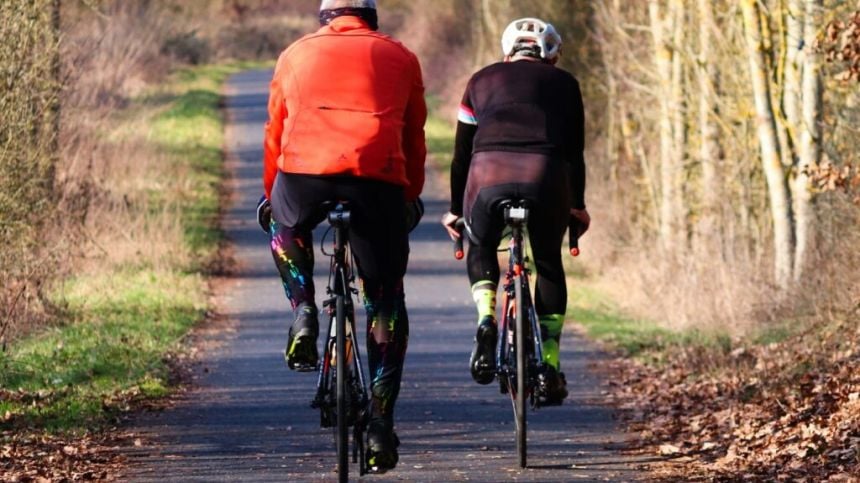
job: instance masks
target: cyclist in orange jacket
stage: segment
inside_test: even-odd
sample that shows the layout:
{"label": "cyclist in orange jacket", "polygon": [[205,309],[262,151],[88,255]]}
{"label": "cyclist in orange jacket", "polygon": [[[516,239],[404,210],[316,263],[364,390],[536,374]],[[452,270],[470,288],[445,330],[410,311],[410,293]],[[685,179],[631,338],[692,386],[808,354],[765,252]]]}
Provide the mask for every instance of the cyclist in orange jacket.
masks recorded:
{"label": "cyclist in orange jacket", "polygon": [[392,38],[379,32],[375,0],[322,0],[320,12],[321,29],[295,42],[280,55],[270,88],[269,121],[266,126],[263,181],[265,193],[257,209],[261,227],[271,235],[271,250],[296,316],[289,333],[285,355],[290,369],[306,370],[317,365],[318,310],[315,300],[311,230],[325,218],[320,204],[330,200],[349,200],[351,215],[350,242],[361,281],[367,315],[369,371],[371,375],[371,419],[368,431],[368,464],[382,472],[397,464],[397,438],[393,431],[393,413],[400,386],[409,328],[403,284],[409,250],[407,215],[416,223],[423,209],[418,197],[424,186],[425,141],[424,126],[427,116],[421,70],[416,56]]}
{"label": "cyclist in orange jacket", "polygon": [[479,384],[489,384],[495,376],[495,352],[497,334],[495,301],[500,274],[497,252],[504,226],[499,205],[505,199],[525,198],[532,207],[527,229],[537,275],[535,305],[543,337],[544,372],[540,376],[547,391],[539,395],[545,405],[561,404],[567,395],[565,378],[560,370],[559,345],[566,310],[567,294],[561,256],[564,233],[573,219],[583,234],[591,220],[585,207],[584,112],[578,81],[570,74],[556,66],[563,40],[552,25],[536,18],[525,18],[512,22],[504,32],[502,43],[505,61],[485,67],[471,78],[459,110],[455,152],[451,170],[451,210],[441,220],[452,237],[460,237],[453,224],[461,217],[465,218],[469,244],[468,269],[473,295],[478,311],[478,328],[470,363],[472,376]]}

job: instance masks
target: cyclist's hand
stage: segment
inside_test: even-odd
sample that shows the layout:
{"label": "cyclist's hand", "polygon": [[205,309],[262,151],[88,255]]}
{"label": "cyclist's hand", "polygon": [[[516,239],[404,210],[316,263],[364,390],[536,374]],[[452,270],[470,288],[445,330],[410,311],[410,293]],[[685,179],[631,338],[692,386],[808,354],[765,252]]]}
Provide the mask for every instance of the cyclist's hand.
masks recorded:
{"label": "cyclist's hand", "polygon": [[447,231],[452,240],[456,240],[460,238],[461,234],[456,228],[456,223],[460,218],[460,217],[449,212],[442,216],[441,222]]}
{"label": "cyclist's hand", "polygon": [[587,210],[588,209],[576,209],[570,208],[570,218],[571,222],[575,221],[579,229],[579,236],[581,236],[588,231],[591,222],[591,218]]}
{"label": "cyclist's hand", "polygon": [[425,209],[423,201],[419,198],[414,201],[408,202],[406,207],[407,217],[407,225],[410,233],[418,226],[418,225],[423,217]]}
{"label": "cyclist's hand", "polygon": [[269,200],[264,195],[260,199],[257,206],[257,220],[260,226],[267,235],[270,231],[271,219],[271,204]]}

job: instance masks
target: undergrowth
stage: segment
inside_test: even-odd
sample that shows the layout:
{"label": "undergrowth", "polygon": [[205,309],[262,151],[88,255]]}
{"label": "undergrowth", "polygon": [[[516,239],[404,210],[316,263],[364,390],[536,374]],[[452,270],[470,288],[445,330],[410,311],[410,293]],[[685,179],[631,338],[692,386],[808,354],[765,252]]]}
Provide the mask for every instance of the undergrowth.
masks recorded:
{"label": "undergrowth", "polygon": [[121,226],[130,241],[136,240],[135,232],[168,220],[179,225],[176,239],[166,238],[167,249],[147,251],[145,238],[122,248],[129,253],[110,254],[116,247],[103,247],[104,255],[58,287],[53,296],[67,307],[58,326],[17,341],[0,355],[0,429],[41,429],[64,432],[84,432],[109,422],[113,416],[141,400],[163,397],[172,390],[167,356],[179,349],[181,340],[196,323],[203,319],[208,308],[207,267],[218,249],[221,237],[217,222],[219,207],[219,187],[223,172],[222,162],[223,122],[219,108],[221,86],[228,75],[250,65],[204,66],[172,74],[168,82],[142,94],[113,117],[113,125],[104,134],[104,143],[141,143],[154,148],[153,169],[137,174],[145,179],[123,180],[134,216]]}

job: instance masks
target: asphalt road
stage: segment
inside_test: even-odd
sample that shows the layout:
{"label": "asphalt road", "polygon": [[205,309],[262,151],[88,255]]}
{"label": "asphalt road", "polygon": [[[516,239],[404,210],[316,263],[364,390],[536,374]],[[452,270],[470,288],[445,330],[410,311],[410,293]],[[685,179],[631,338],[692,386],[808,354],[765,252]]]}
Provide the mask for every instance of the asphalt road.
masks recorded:
{"label": "asphalt road", "polygon": [[[260,195],[261,150],[270,72],[252,71],[233,76],[226,89],[229,123],[227,137],[233,194],[223,225],[233,245],[238,270],[216,295],[221,312],[232,320],[231,330],[217,330],[204,337],[204,353],[195,371],[195,385],[172,409],[142,415],[130,425],[142,444],[129,452],[129,479],[138,481],[329,481],[335,478],[335,457],[332,431],[320,429],[318,413],[308,407],[316,385],[315,375],[291,373],[285,366],[282,355],[290,313],[264,235],[254,222],[255,203]],[[471,301],[464,263],[453,260],[450,242],[437,222],[446,207],[445,189],[437,176],[430,174],[426,195],[427,215],[412,237],[410,265],[406,283],[411,332],[402,391],[395,421],[401,441],[399,467],[386,475],[364,477],[368,481],[629,481],[637,478],[638,463],[619,451],[626,436],[617,429],[610,410],[595,403],[601,399],[601,384],[587,366],[600,357],[587,342],[567,331],[562,342],[562,360],[572,393],[564,406],[529,413],[530,468],[521,471],[516,464],[513,418],[509,397],[499,394],[497,385],[477,386],[468,375],[468,361],[476,315]],[[326,259],[317,254],[318,296],[324,291]]]}

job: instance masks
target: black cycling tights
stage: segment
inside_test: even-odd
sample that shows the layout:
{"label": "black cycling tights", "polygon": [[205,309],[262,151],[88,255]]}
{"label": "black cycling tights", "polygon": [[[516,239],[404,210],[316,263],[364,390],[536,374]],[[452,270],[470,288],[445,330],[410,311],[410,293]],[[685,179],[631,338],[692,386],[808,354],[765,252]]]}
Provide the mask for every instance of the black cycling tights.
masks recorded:
{"label": "black cycling tights", "polygon": [[[535,299],[535,308],[538,315],[566,314],[567,293],[565,276],[562,263],[561,245],[563,240],[564,229],[562,228],[560,237],[555,232],[534,226],[529,235],[537,275]],[[498,245],[477,245],[471,242],[467,260],[470,282],[474,286],[479,283],[489,281],[498,284],[500,276],[500,269],[498,255]]]}
{"label": "black cycling tights", "polygon": [[349,241],[362,287],[367,318],[367,347],[372,396],[372,416],[391,420],[400,388],[403,364],[408,343],[409,324],[403,286],[409,251],[403,188],[388,183],[351,177],[328,177],[279,174],[277,178],[272,193],[273,222],[272,227],[272,251],[288,297],[294,307],[303,303],[314,304],[312,229],[325,219],[327,212],[320,206],[327,201],[348,201],[351,214]]}
{"label": "black cycling tights", "polygon": [[561,248],[569,217],[568,164],[545,155],[503,152],[481,152],[474,155],[470,166],[464,202],[464,214],[469,228],[470,248],[468,258],[469,275],[472,286],[486,281],[498,285],[500,273],[497,250],[505,227],[501,205],[504,200],[527,200],[529,207],[528,232],[537,276],[535,302],[538,315],[564,315],[566,310],[567,294],[561,255]]}

